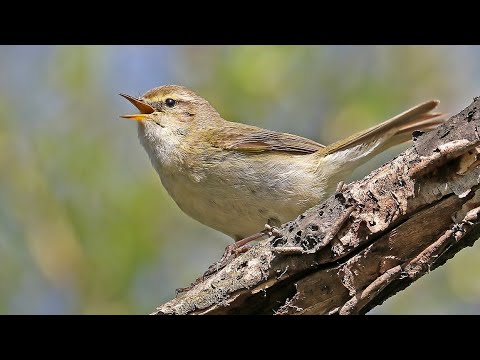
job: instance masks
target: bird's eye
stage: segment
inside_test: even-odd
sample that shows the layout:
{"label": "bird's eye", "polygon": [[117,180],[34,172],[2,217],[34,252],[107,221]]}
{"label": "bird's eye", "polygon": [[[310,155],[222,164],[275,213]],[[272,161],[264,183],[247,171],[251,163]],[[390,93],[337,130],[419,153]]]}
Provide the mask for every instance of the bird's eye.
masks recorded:
{"label": "bird's eye", "polygon": [[171,108],[175,106],[176,105],[176,101],[175,100],[171,98],[167,98],[165,101],[166,106]]}

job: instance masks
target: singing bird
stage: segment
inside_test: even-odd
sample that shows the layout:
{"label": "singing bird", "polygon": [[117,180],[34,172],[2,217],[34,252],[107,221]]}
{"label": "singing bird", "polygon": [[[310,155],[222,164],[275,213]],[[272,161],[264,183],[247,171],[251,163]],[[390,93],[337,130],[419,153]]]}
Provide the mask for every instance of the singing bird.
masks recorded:
{"label": "singing bird", "polygon": [[173,85],[156,87],[137,98],[123,94],[140,112],[122,117],[138,121],[138,136],[165,188],[182,211],[198,221],[231,237],[241,245],[255,238],[254,234],[262,234],[266,224],[277,226],[293,219],[307,209],[321,202],[334,192],[338,183],[346,179],[350,173],[373,156],[392,146],[409,140],[414,130],[428,131],[445,121],[441,113],[431,112],[440,102],[432,100],[419,104],[384,122],[327,146],[303,137],[225,120],[208,101],[185,87]]}

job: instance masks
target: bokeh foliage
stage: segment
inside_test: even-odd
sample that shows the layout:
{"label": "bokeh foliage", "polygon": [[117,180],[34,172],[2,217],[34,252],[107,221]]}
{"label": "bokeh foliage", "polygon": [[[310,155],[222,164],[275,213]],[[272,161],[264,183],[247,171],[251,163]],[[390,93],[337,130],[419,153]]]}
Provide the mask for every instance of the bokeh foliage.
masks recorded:
{"label": "bokeh foliage", "polygon": [[[145,313],[152,310],[156,304],[173,296],[175,287],[186,286],[220,256],[229,239],[185,216],[167,195],[137,139],[135,124],[118,118],[118,114],[132,112],[131,106],[116,94],[123,92],[138,95],[155,86],[170,83],[186,85],[208,99],[225,118],[306,136],[323,143],[328,143],[385,119],[421,101],[436,97],[442,101],[441,110],[454,113],[469,104],[472,97],[480,95],[480,49],[476,47],[425,46],[108,46],[1,46],[0,54],[0,313]],[[479,249],[475,247],[463,251],[446,265],[418,282],[377,309],[375,313],[480,313]],[[399,147],[378,157],[355,173],[357,178],[392,157],[403,148]]]}

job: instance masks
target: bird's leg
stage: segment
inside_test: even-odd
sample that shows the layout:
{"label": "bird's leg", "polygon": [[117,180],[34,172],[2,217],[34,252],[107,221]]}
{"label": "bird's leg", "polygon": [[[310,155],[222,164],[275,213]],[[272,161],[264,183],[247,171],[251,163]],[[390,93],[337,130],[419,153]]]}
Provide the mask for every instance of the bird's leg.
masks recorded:
{"label": "bird's leg", "polygon": [[266,229],[260,232],[259,232],[230,244],[226,247],[221,259],[216,263],[210,266],[207,270],[202,276],[198,278],[189,286],[184,288],[180,288],[176,289],[176,294],[178,294],[189,290],[209,276],[225,267],[236,255],[245,252],[249,249],[248,243],[255,240],[259,239],[263,236],[268,234],[268,230]]}
{"label": "bird's leg", "polygon": [[236,255],[247,251],[251,246],[247,246],[250,242],[258,239],[264,236],[270,236],[275,235],[279,232],[275,226],[281,223],[276,219],[269,219],[267,224],[265,225],[265,229],[259,232],[239,240],[231,244],[226,247],[221,259],[216,263],[210,266],[204,274],[193,282],[189,287],[181,288],[176,289],[176,294],[184,292],[189,290],[209,276],[225,267]]}
{"label": "bird's leg", "polygon": [[245,246],[250,242],[258,239],[262,237],[267,234],[266,230],[261,231],[252,235],[239,240],[227,246],[221,259],[216,263],[210,266],[207,270],[203,275],[203,279],[204,278],[218,271],[226,266],[236,255],[247,251],[249,247]]}
{"label": "bird's leg", "polygon": [[227,246],[223,255],[219,262],[210,266],[204,274],[203,278],[208,276],[218,271],[227,265],[232,259],[235,255],[245,252],[250,248],[245,245],[264,236],[269,236],[277,234],[279,232],[275,226],[280,226],[280,221],[275,218],[269,218],[268,222],[265,226],[264,230],[239,240],[234,243]]}
{"label": "bird's leg", "polygon": [[259,239],[263,236],[268,234],[267,229],[264,230],[230,244],[226,247],[221,259],[217,262],[209,267],[205,273],[200,277],[195,280],[190,286],[176,289],[176,294],[178,294],[189,290],[209,276],[225,267],[236,255],[245,252],[249,249],[248,243],[255,240]]}

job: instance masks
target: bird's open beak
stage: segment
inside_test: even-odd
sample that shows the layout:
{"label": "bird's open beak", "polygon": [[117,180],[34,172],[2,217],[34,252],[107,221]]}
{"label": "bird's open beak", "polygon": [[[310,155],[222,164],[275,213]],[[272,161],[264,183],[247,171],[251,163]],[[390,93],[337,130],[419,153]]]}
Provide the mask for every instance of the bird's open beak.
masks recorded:
{"label": "bird's open beak", "polygon": [[146,119],[148,114],[152,114],[155,110],[154,108],[143,101],[137,98],[124,94],[118,94],[121,96],[125,98],[131,102],[140,112],[139,114],[125,115],[120,115],[120,117],[138,121],[141,121]]}

